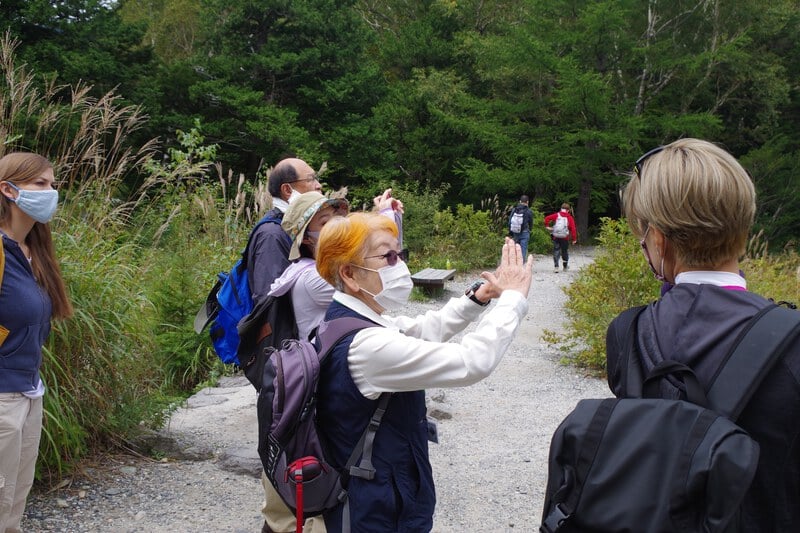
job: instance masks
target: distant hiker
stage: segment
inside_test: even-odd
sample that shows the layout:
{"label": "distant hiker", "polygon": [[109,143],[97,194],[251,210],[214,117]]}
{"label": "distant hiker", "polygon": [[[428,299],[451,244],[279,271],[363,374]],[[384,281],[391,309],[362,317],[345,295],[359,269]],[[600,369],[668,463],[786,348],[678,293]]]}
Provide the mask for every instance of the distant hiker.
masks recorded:
{"label": "distant hiker", "polygon": [[522,195],[519,200],[519,204],[513,209],[509,219],[509,232],[515,243],[519,244],[522,252],[522,257],[527,261],[527,250],[530,237],[530,232],[533,222],[533,214],[529,206],[529,197],[526,195]]}
{"label": "distant hiker", "polygon": [[49,336],[52,318],[63,319],[72,315],[73,311],[54,251],[49,222],[57,209],[58,193],[54,188],[55,177],[52,165],[44,157],[31,153],[9,153],[0,159],[0,329],[0,532],[18,532],[28,494],[32,485],[41,436],[45,385],[41,379],[42,347]]}
{"label": "distant hiker", "polygon": [[569,246],[570,240],[574,245],[577,241],[577,232],[575,222],[568,203],[563,203],[559,211],[549,215],[544,218],[544,224],[546,228],[551,234],[553,245],[554,272],[559,273],[559,256],[561,257],[563,270],[568,270],[569,252]]}
{"label": "distant hiker", "polygon": [[[384,312],[401,310],[407,302],[413,285],[398,242],[398,229],[388,218],[379,215],[358,213],[330,220],[322,230],[317,252],[317,267],[321,276],[337,289],[324,320],[348,317],[367,319],[376,325],[341,339],[321,366],[317,411],[318,430],[330,447],[330,458],[337,468],[344,466],[375,411],[381,393],[393,393],[372,446],[373,480],[351,477],[348,483],[349,515],[343,515],[344,504],[324,515],[328,533],[339,533],[348,517],[354,531],[385,532],[408,531],[431,531],[435,500],[427,440],[434,433],[426,421],[425,388],[467,386],[488,376],[500,362],[528,308],[527,296],[531,282],[532,260],[524,267],[519,246],[506,237],[499,268],[482,274],[483,280],[473,285],[463,297],[451,299],[441,310],[414,317],[390,316]],[[476,327],[457,342],[448,341],[475,321]],[[491,299],[498,299],[490,311],[483,313]]]}

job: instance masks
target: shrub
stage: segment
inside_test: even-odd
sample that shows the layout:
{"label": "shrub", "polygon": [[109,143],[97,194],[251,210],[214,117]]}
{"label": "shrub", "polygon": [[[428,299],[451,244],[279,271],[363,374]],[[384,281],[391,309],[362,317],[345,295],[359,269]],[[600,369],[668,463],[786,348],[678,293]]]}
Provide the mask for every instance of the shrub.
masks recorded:
{"label": "shrub", "polygon": [[501,227],[492,215],[492,205],[483,204],[488,208],[476,211],[472,206],[457,205],[454,211],[439,208],[446,188],[436,189],[423,189],[408,185],[387,184],[374,184],[370,189],[358,188],[350,191],[349,199],[353,210],[372,208],[372,199],[388,187],[392,187],[394,196],[403,202],[405,209],[403,220],[403,231],[404,245],[410,249],[409,269],[413,272],[422,268],[454,268],[462,272],[477,269],[492,268],[499,260],[498,254],[503,235],[507,232],[504,223]]}
{"label": "shrub", "polygon": [[565,354],[563,360],[589,370],[603,372],[605,368],[605,336],[608,325],[614,317],[627,308],[647,303],[658,297],[660,284],[651,274],[642,256],[639,243],[631,233],[625,221],[602,218],[598,240],[599,248],[593,263],[579,272],[572,283],[564,289],[567,296],[565,310],[568,320],[567,333],[561,334],[546,330],[542,338]]}
{"label": "shrub", "polygon": [[69,321],[55,322],[45,349],[42,378],[48,390],[44,398],[45,419],[38,466],[45,477],[58,476],[87,451],[96,446],[121,439],[128,429],[143,420],[158,418],[161,407],[153,403],[148,393],[158,389],[160,372],[154,354],[154,308],[144,295],[144,287],[138,282],[139,274],[136,258],[139,254],[136,244],[121,244],[88,226],[73,223],[68,234],[61,231],[55,233],[55,241],[76,314]]}
{"label": "shrub", "polygon": [[800,257],[794,249],[791,242],[778,254],[768,254],[768,244],[763,238],[763,232],[759,232],[748,241],[746,257],[740,262],[740,267],[745,274],[749,290],[777,301],[785,301],[800,305]]}
{"label": "shrub", "polygon": [[[565,307],[568,320],[567,333],[561,334],[546,330],[543,339],[565,353],[563,361],[600,373],[605,373],[605,336],[608,325],[620,312],[628,308],[648,303],[659,297],[661,283],[654,279],[641,253],[639,244],[624,221],[605,218],[601,222],[599,241],[600,247],[593,263],[579,272],[572,284],[564,289],[568,297]],[[747,255],[739,264],[747,280],[749,290],[775,300],[800,304],[800,256],[789,247],[777,255],[769,255],[760,234],[750,239]]]}

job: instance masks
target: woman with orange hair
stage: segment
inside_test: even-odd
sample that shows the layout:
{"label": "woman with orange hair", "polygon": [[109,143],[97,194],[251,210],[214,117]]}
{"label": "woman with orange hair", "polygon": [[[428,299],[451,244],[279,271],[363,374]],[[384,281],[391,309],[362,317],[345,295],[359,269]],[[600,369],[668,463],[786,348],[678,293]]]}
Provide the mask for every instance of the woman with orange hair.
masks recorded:
{"label": "woman with orange hair", "polygon": [[0,234],[2,241],[0,258],[0,531],[20,531],[20,523],[28,493],[32,485],[42,425],[44,385],[39,376],[43,345],[49,335],[51,318],[66,318],[73,313],[54,252],[49,224],[57,206],[58,194],[54,187],[54,171],[47,159],[33,153],[10,153],[0,159]]}
{"label": "woman with orange hair", "polygon": [[[317,252],[317,271],[337,290],[325,318],[360,317],[376,324],[341,339],[323,363],[319,385],[318,422],[321,435],[328,443],[334,465],[342,469],[375,410],[382,393],[392,393],[372,446],[373,480],[349,477],[347,513],[343,504],[324,516],[328,533],[342,532],[343,520],[355,531],[375,532],[431,530],[435,496],[427,443],[429,433],[425,404],[425,388],[468,386],[486,377],[496,368],[528,309],[527,297],[531,281],[532,261],[524,262],[518,245],[506,237],[500,264],[494,272],[485,272],[463,297],[451,299],[442,309],[413,318],[383,314],[404,307],[412,288],[411,276],[398,247],[398,227],[385,216],[359,213],[329,221],[321,231]],[[446,342],[476,320],[478,325],[457,342]],[[483,313],[492,298],[498,300],[490,311]]]}

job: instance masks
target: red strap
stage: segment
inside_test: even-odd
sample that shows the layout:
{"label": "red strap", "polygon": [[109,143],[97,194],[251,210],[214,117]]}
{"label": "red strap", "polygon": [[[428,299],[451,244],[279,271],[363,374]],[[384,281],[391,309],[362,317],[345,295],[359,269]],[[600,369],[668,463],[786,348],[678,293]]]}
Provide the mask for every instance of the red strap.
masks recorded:
{"label": "red strap", "polygon": [[303,533],[304,516],[303,499],[303,485],[306,475],[310,481],[317,477],[323,468],[316,457],[311,456],[307,456],[298,459],[291,463],[287,469],[291,474],[296,486],[296,533]]}
{"label": "red strap", "polygon": [[295,471],[296,493],[296,533],[303,533],[303,482],[302,465]]}

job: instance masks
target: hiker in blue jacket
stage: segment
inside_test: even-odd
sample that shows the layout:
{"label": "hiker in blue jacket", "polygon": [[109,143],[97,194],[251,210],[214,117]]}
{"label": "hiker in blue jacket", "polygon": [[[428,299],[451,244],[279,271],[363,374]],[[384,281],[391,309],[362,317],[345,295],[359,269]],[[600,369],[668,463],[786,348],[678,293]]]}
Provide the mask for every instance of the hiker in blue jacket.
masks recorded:
{"label": "hiker in blue jacket", "polygon": [[[638,318],[637,342],[643,369],[646,373],[662,360],[674,360],[691,367],[706,390],[750,319],[772,302],[749,291],[739,269],[738,258],[743,255],[756,210],[755,190],[749,175],[730,153],[709,142],[687,138],[649,151],[635,162],[633,174],[623,193],[623,210],[632,230],[640,239],[644,257],[657,280],[669,282],[673,287],[645,309]],[[800,531],[800,342],[796,340],[764,379],[736,422],[760,445],[758,468],[741,508],[741,531],[756,532]],[[626,368],[623,364],[627,329],[621,326],[622,320],[614,319],[607,332],[607,362],[609,387],[617,397],[626,397]],[[678,382],[661,379],[661,397],[681,397],[683,393]]]}
{"label": "hiker in blue jacket", "polygon": [[[337,289],[325,318],[358,317],[374,322],[376,327],[363,329],[342,339],[323,363],[318,391],[318,428],[329,447],[336,467],[344,466],[374,411],[381,393],[393,393],[374,441],[372,461],[376,471],[373,480],[350,477],[347,489],[350,531],[359,532],[431,531],[435,500],[433,480],[428,454],[428,432],[424,388],[468,386],[488,376],[500,362],[528,308],[527,295],[531,284],[532,262],[524,266],[519,247],[508,237],[502,248],[502,261],[494,272],[482,272],[483,284],[474,284],[464,296],[452,299],[441,309],[416,317],[390,316],[384,312],[400,310],[408,300],[413,283],[398,246],[398,227],[382,215],[358,213],[329,221],[321,231],[317,254],[317,267],[321,276]],[[342,532],[345,504],[324,515],[328,533]],[[447,342],[475,321],[478,325],[457,342]],[[497,302],[488,312],[483,313],[492,298]]]}
{"label": "hiker in blue jacket", "polygon": [[55,255],[49,223],[57,207],[58,193],[55,189],[53,167],[46,158],[33,153],[10,153],[0,159],[0,235],[2,242],[0,259],[0,532],[19,531],[27,496],[32,485],[42,426],[43,402],[45,387],[39,372],[42,361],[42,347],[48,337],[52,318],[63,319],[72,315],[72,309]]}
{"label": "hiker in blue jacket", "polygon": [[[254,233],[251,241],[247,259],[248,282],[254,306],[266,297],[274,280],[278,278],[289,264],[288,256],[290,252],[291,240],[279,224],[267,223],[261,225]],[[301,194],[312,191],[321,192],[322,188],[316,172],[305,161],[295,158],[286,158],[277,163],[269,174],[268,190],[272,198],[273,208],[265,214],[280,222],[291,202]]]}

